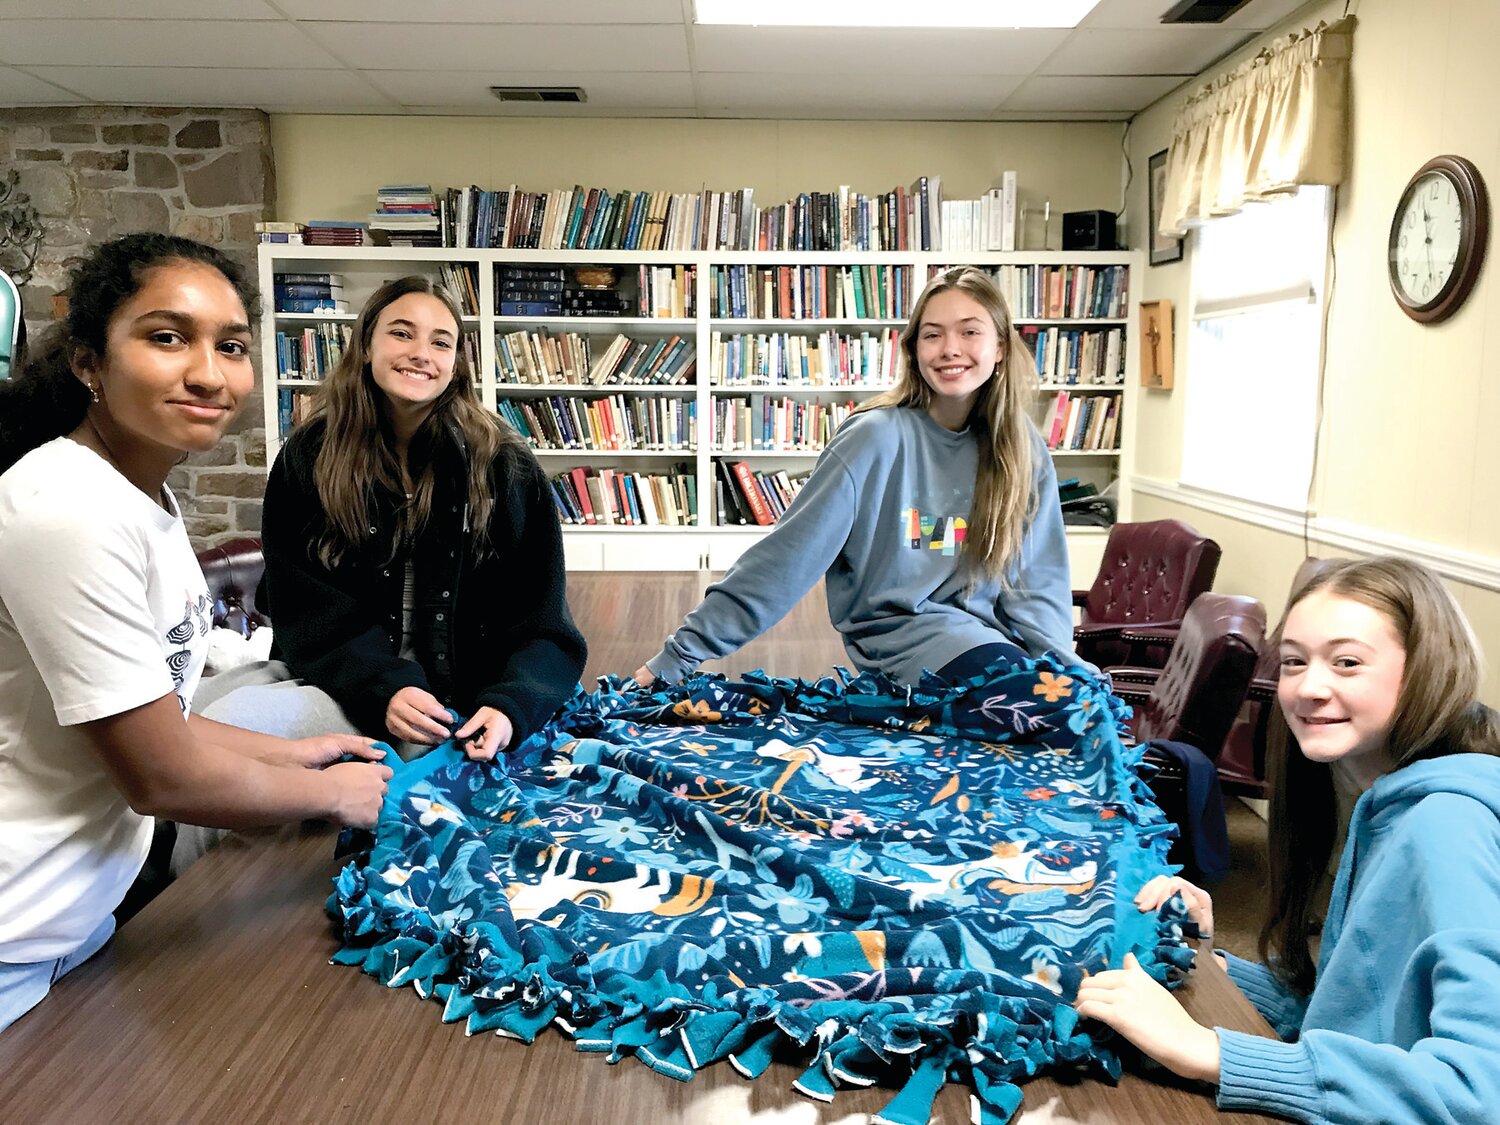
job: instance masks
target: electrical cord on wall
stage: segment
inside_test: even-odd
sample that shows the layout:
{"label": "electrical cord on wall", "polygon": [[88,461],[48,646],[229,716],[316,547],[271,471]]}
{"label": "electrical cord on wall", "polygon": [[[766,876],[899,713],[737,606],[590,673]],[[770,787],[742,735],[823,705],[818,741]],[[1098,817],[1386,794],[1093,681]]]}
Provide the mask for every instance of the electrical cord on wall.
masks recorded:
{"label": "electrical cord on wall", "polygon": [[1122,188],[1122,199],[1121,208],[1116,212],[1117,228],[1123,229],[1126,212],[1128,208],[1128,192],[1133,181],[1133,165],[1130,158],[1128,143],[1134,117],[1126,121],[1121,139],[1122,155],[1127,172],[1125,182]]}
{"label": "electrical cord on wall", "polygon": [[1338,207],[1338,187],[1334,186],[1329,193],[1328,280],[1323,302],[1320,330],[1319,362],[1316,387],[1313,449],[1304,507],[1303,530],[1304,558],[1311,557],[1310,540],[1310,525],[1320,457],[1326,382],[1328,329],[1332,305],[1335,298],[1337,275],[1337,259],[1334,232]]}

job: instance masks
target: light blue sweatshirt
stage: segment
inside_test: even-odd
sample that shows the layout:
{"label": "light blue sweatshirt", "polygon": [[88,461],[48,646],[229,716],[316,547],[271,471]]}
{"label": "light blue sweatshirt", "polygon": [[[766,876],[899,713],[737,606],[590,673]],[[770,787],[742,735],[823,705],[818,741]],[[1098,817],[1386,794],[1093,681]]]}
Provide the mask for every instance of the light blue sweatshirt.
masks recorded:
{"label": "light blue sweatshirt", "polygon": [[1380,778],[1355,805],[1325,924],[1315,988],[1305,1002],[1263,965],[1229,957],[1229,974],[1281,1035],[1299,1033],[1296,1042],[1282,1042],[1218,1028],[1222,1066],[1217,1103],[1221,1109],[1272,1112],[1305,1122],[1462,1123],[1490,1125],[1500,1119],[1500,758],[1476,753],[1420,761]]}
{"label": "light blue sweatshirt", "polygon": [[1033,484],[1038,503],[1008,587],[991,578],[968,588],[968,574],[960,565],[978,465],[978,440],[971,431],[952,432],[914,408],[885,408],[856,415],[839,428],[803,488],[771,534],[753,546],[705,596],[647,666],[662,679],[677,681],[707,660],[725,657],[779,621],[824,576],[830,615],[856,668],[882,671],[903,682],[917,682],[923,669],[937,670],[972,648],[999,641],[1015,643],[1035,657],[1051,650],[1074,662],[1068,557],[1054,467],[1039,434],[1032,428],[1036,466]]}

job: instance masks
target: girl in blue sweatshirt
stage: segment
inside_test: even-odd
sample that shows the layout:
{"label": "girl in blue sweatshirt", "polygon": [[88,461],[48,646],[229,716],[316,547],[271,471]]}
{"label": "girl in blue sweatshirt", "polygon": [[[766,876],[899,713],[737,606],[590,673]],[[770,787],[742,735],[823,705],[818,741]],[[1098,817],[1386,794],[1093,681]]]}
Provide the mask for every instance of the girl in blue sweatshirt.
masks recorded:
{"label": "girl in blue sweatshirt", "polygon": [[680,679],[706,660],[724,658],[777,622],[823,577],[830,615],[855,666],[913,683],[925,668],[954,677],[979,671],[996,656],[1038,656],[1051,650],[1074,662],[1068,559],[1055,470],[1026,409],[1036,389],[1036,367],[995,284],[980,270],[960,266],[936,278],[925,288],[901,337],[903,362],[895,388],[868,403],[833,437],[808,480],[774,530],[745,554],[635,676],[640,683]]}
{"label": "girl in blue sweatshirt", "polygon": [[[1216,1084],[1219,1108],[1276,1113],[1305,1122],[1494,1122],[1500,1103],[1500,729],[1497,714],[1477,701],[1482,661],[1472,632],[1451,595],[1431,572],[1399,557],[1330,563],[1294,593],[1279,635],[1281,721],[1273,728],[1270,842],[1273,908],[1259,940],[1264,964],[1223,955],[1228,973],[1282,1037],[1280,1041],[1198,1024],[1128,956],[1125,968],[1090,977],[1078,990],[1078,1011],[1106,1023],[1176,1073]],[[1204,891],[1165,877],[1144,887],[1136,903],[1148,911],[1179,891],[1202,929],[1212,930],[1211,902]],[[1313,914],[1341,820],[1337,810],[1353,805],[1322,931]]]}

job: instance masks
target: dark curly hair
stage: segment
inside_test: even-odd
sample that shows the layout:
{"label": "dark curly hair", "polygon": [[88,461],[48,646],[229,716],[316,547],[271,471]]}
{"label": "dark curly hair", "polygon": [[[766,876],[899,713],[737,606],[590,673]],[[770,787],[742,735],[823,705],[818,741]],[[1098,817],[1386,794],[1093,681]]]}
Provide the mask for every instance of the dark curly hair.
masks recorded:
{"label": "dark curly hair", "polygon": [[120,237],[97,246],[72,272],[68,291],[69,301],[67,319],[51,327],[28,353],[21,371],[9,381],[0,381],[0,472],[4,472],[29,451],[70,432],[82,422],[89,403],[89,393],[71,369],[70,357],[76,347],[85,347],[102,356],[105,351],[109,322],[119,307],[139,291],[150,271],[176,261],[204,264],[218,271],[237,292],[252,322],[256,319],[260,300],[245,271],[220,250],[186,238],[156,233],[137,233]]}

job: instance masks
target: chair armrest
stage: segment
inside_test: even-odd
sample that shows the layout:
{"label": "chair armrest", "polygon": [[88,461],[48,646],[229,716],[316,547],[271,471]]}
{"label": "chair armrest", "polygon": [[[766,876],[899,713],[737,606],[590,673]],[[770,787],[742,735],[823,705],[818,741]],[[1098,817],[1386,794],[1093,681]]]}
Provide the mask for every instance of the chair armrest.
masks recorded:
{"label": "chair armrest", "polygon": [[1158,668],[1132,666],[1112,666],[1107,670],[1113,683],[1138,686],[1148,690],[1159,680],[1162,670]]}
{"label": "chair armrest", "polygon": [[1247,694],[1247,699],[1264,704],[1270,704],[1275,702],[1277,698],[1278,682],[1272,679],[1258,677],[1251,680]]}
{"label": "chair armrest", "polygon": [[1122,682],[1116,680],[1113,686],[1113,693],[1134,708],[1144,704],[1150,697],[1151,691],[1150,685]]}
{"label": "chair armrest", "polygon": [[1123,640],[1133,643],[1153,643],[1171,645],[1175,642],[1182,624],[1181,619],[1153,622],[1148,625],[1123,627],[1119,637]]}
{"label": "chair armrest", "polygon": [[1118,640],[1125,627],[1118,623],[1082,623],[1074,626],[1074,640]]}

